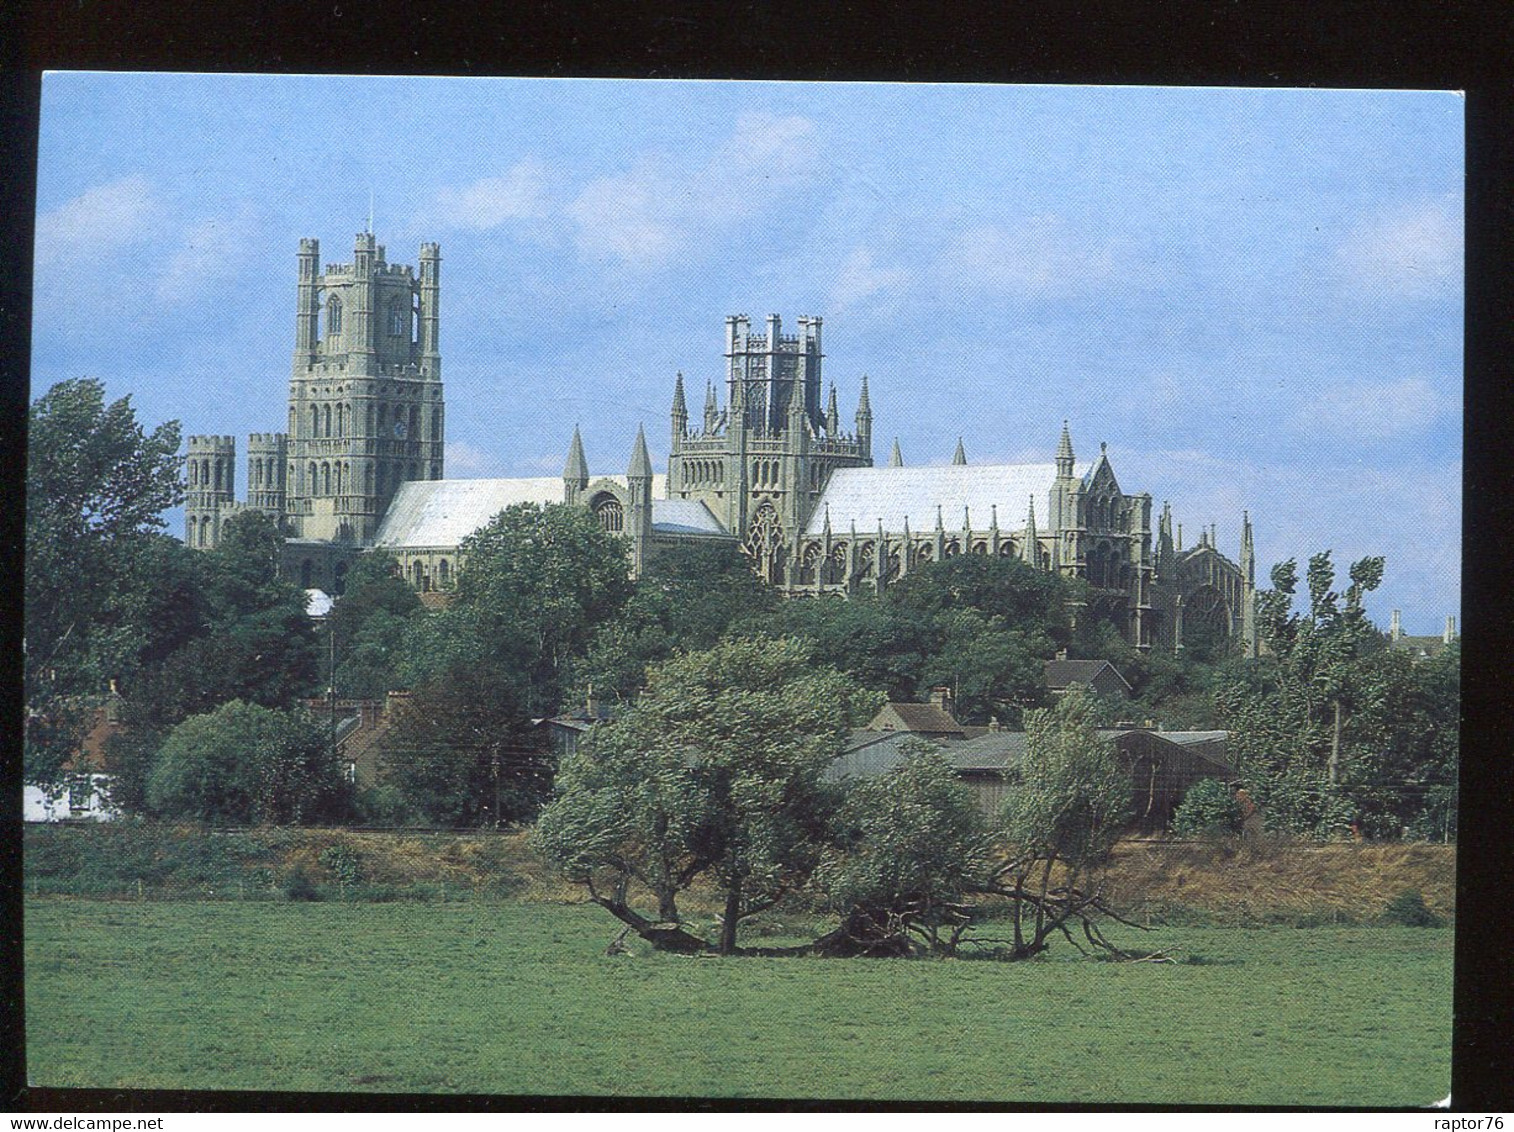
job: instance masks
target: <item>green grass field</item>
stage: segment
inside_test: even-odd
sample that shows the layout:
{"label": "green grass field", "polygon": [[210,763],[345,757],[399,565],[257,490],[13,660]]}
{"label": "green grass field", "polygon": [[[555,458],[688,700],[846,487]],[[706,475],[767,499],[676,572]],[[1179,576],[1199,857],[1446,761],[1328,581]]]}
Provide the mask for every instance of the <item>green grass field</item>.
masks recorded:
{"label": "green grass field", "polygon": [[531,904],[131,903],[43,897],[26,903],[27,1052],[31,1082],[42,1086],[998,1101],[1382,1105],[1428,1105],[1449,1093],[1452,932],[1409,928],[1169,928],[1125,937],[1132,945],[1180,948],[1190,962],[1121,964],[1082,959],[1065,945],[1035,962],[684,958],[645,952],[606,956],[614,922],[592,907]]}

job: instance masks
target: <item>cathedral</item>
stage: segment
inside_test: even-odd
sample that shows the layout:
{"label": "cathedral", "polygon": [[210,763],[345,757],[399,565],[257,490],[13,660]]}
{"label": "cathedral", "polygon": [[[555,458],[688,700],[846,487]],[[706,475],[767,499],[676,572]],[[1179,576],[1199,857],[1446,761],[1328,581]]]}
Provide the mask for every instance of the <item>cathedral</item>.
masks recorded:
{"label": "cathedral", "polygon": [[776,314],[756,328],[745,314],[726,318],[722,374],[705,382],[703,414],[691,422],[683,373],[673,381],[667,474],[654,473],[644,434],[639,429],[623,474],[591,474],[580,435],[574,429],[561,478],[443,479],[445,428],[439,336],[440,250],[423,243],[416,266],[388,264],[384,248],[366,231],[357,236],[351,263],[320,265],[318,240],[300,241],[295,344],[286,431],[249,437],[246,500],[236,500],[234,437],[189,436],[185,543],[196,548],[215,547],[223,521],[242,510],[264,511],[286,531],[285,571],[303,587],[340,594],[353,557],[371,548],[387,551],[418,591],[446,591],[456,579],[460,543],[508,506],[524,502],[584,506],[610,531],[626,536],[635,574],[667,546],[705,541],[739,545],[765,582],[795,597],[881,592],[914,569],[959,554],[997,555],[1088,582],[1088,615],[1110,620],[1137,647],[1176,650],[1200,642],[1229,641],[1255,656],[1254,553],[1249,516],[1243,516],[1239,564],[1220,553],[1211,527],[1186,551],[1168,505],[1154,518],[1151,494],[1126,494],[1103,448],[1093,462],[1079,462],[1065,421],[1051,463],[970,465],[960,439],[950,465],[906,467],[896,440],[886,467],[873,466],[873,413],[864,375],[850,427],[843,427],[835,384],[823,383],[822,319],[802,316],[790,335]]}

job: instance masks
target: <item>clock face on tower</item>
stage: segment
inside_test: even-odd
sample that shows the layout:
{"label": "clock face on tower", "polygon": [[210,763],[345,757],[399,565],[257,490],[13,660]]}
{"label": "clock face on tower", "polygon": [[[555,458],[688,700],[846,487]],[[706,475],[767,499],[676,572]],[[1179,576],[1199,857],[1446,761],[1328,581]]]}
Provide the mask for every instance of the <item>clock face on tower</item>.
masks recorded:
{"label": "clock face on tower", "polygon": [[395,421],[393,428],[394,434],[397,439],[405,439],[407,433],[407,429],[405,423],[401,421]]}

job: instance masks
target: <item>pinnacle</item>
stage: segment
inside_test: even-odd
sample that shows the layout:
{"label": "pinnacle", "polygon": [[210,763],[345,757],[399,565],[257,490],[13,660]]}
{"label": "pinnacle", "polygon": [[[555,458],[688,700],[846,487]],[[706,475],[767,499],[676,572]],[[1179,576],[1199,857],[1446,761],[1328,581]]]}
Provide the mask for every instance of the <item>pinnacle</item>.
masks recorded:
{"label": "pinnacle", "polygon": [[643,427],[639,424],[638,432],[628,470],[628,477],[634,479],[648,479],[653,475]]}
{"label": "pinnacle", "polygon": [[563,475],[565,479],[581,483],[587,481],[589,475],[578,425],[576,423]]}

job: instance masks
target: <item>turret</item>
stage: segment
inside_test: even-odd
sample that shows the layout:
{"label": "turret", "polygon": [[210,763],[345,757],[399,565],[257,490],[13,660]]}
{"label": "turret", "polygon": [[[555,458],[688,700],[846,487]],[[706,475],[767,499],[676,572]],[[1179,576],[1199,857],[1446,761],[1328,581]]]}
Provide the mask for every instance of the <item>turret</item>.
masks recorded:
{"label": "turret", "polygon": [[248,444],[247,467],[247,501],[249,507],[267,513],[282,525],[286,507],[287,475],[287,435],[280,433],[268,434],[250,434]]}
{"label": "turret", "polygon": [[838,402],[835,384],[833,382],[830,387],[826,416],[826,431],[828,436],[833,438],[839,435],[840,431]]}
{"label": "turret", "polygon": [[319,240],[312,238],[300,239],[297,257],[297,320],[295,354],[297,367],[314,363],[318,337],[319,305]]}
{"label": "turret", "polygon": [[652,491],[653,473],[643,428],[639,426],[627,472],[629,503],[627,529],[632,541],[632,570],[634,577],[644,574],[652,536]]}
{"label": "turret", "polygon": [[587,487],[589,480],[589,473],[581,439],[579,428],[576,423],[563,473],[564,485],[564,503],[575,504],[580,502],[582,493]]}
{"label": "turret", "polygon": [[1056,473],[1058,478],[1069,478],[1073,477],[1074,455],[1070,434],[1068,421],[1064,420],[1063,426],[1056,455]]}
{"label": "turret", "polygon": [[234,508],[236,444],[233,436],[198,435],[188,437],[185,464],[187,487],[185,503],[185,544],[196,549],[209,549],[218,545],[223,514]]}
{"label": "turret", "polygon": [[959,435],[952,461],[953,466],[965,466],[967,463],[963,441]]}
{"label": "turret", "polygon": [[706,396],[704,410],[704,430],[706,434],[713,434],[718,427],[718,408],[715,391],[713,384],[707,380]]}
{"label": "turret", "polygon": [[439,335],[439,278],[441,257],[438,243],[422,243],[419,254],[419,338],[418,347],[423,374],[435,381],[441,379],[441,365]]}
{"label": "turret", "polygon": [[685,397],[682,375],[681,371],[677,373],[671,413],[672,434],[675,449],[687,434],[688,428],[688,414]]}
{"label": "turret", "polygon": [[1024,543],[1022,547],[1022,559],[1033,567],[1038,566],[1039,557],[1037,553],[1038,535],[1036,525],[1034,506],[1034,496],[1032,495],[1029,500],[1027,524]]}
{"label": "turret", "polygon": [[860,395],[855,419],[857,438],[864,457],[871,461],[871,442],[873,418],[870,402],[867,375],[863,374]]}
{"label": "turret", "polygon": [[898,438],[896,437],[893,442],[889,463],[889,467],[899,468],[904,466]]}

